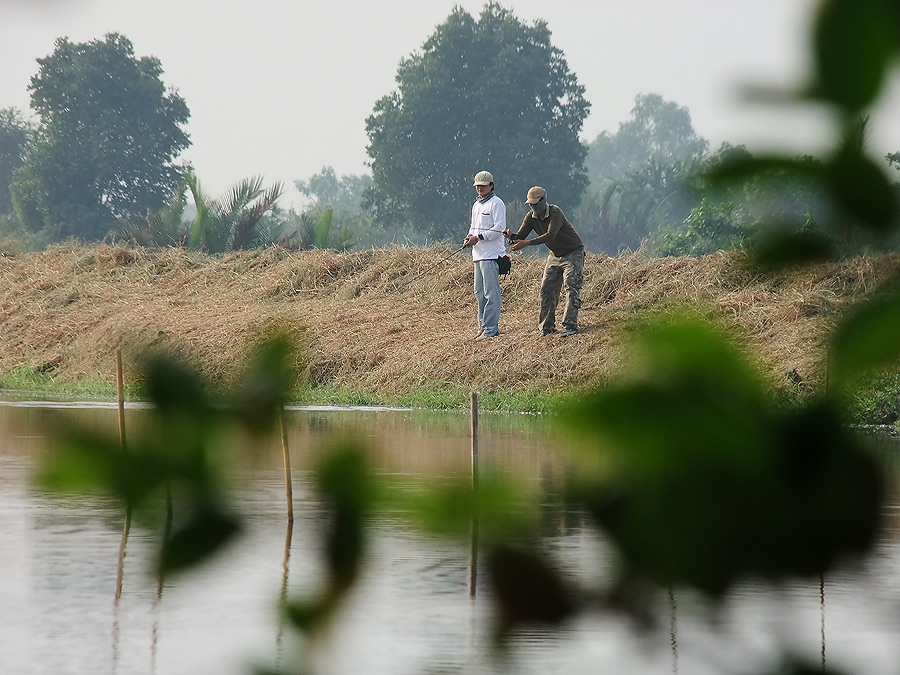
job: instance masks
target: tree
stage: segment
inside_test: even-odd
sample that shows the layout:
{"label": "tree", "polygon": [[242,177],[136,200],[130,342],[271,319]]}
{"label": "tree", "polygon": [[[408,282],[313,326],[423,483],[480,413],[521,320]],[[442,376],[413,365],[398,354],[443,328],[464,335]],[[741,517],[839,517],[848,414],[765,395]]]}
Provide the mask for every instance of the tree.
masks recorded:
{"label": "tree", "polygon": [[892,153],[885,154],[885,159],[891,167],[899,171],[900,171],[900,152],[896,152]]}
{"label": "tree", "polygon": [[551,44],[549,27],[542,20],[528,26],[494,2],[486,5],[477,21],[458,6],[425,43],[421,51],[400,62],[397,74],[398,89],[378,101],[367,123],[373,182],[365,201],[376,222],[384,226],[412,224],[426,237],[443,238],[459,234],[466,224],[474,173],[485,168],[494,174],[498,189],[508,201],[524,195],[530,186],[540,183],[563,208],[576,206],[588,181],[583,166],[586,150],[578,136],[590,105],[560,50]]}
{"label": "tree", "polygon": [[371,177],[367,175],[343,175],[338,177],[333,167],[329,166],[321,169],[319,173],[312,176],[307,180],[295,180],[295,187],[303,195],[315,201],[318,206],[327,207],[332,207],[348,214],[359,212],[363,194],[372,183]]}
{"label": "tree", "polygon": [[706,152],[709,143],[694,131],[688,110],[665,100],[658,94],[643,94],[636,97],[631,119],[620,124],[617,134],[602,132],[590,145],[587,157],[587,166],[591,184],[590,196],[583,208],[584,236],[588,245],[610,253],[636,248],[663,223],[681,222],[698,202],[694,182],[694,171]]}
{"label": "tree", "polygon": [[775,228],[802,231],[804,236],[823,236],[823,225],[829,221],[827,196],[810,181],[808,176],[816,171],[820,162],[813,157],[803,156],[797,158],[798,165],[805,167],[803,173],[776,165],[763,172],[756,172],[727,183],[709,180],[709,176],[734,163],[753,162],[753,156],[746,148],[725,143],[713,154],[705,157],[694,165],[694,174],[691,178],[692,190],[698,201],[681,221],[674,219],[660,224],[643,242],[654,255],[701,255],[753,245]]}
{"label": "tree", "polygon": [[40,118],[33,145],[13,184],[13,198],[17,213],[27,229],[42,231],[49,241],[73,237],[94,240],[103,238],[116,221],[140,218],[163,207],[182,179],[173,161],[189,144],[189,137],[182,128],[189,118],[189,108],[178,93],[164,88],[161,63],[154,57],[135,58],[132,43],[122,35],[110,33],[102,40],[75,44],[64,38],[57,39],[53,54],[38,61],[41,69],[31,80],[31,105]]}
{"label": "tree", "polygon": [[712,203],[707,197],[703,197],[700,203],[685,220],[682,227],[675,231],[659,231],[660,242],[656,248],[656,253],[661,256],[674,256],[683,255],[698,256],[739,247],[746,234],[741,215],[733,204],[727,202],[719,204]]}
{"label": "tree", "polygon": [[259,228],[265,217],[274,213],[283,190],[283,183],[277,182],[267,189],[263,189],[263,177],[248,178],[235,185],[221,198],[217,200],[206,196],[193,172],[188,172],[184,180],[191,192],[197,212],[190,229],[188,244],[189,248],[201,248],[210,253],[219,253],[250,248],[265,243],[261,239]]}
{"label": "tree", "polygon": [[636,96],[630,119],[620,124],[617,133],[601,132],[589,146],[586,162],[590,180],[595,184],[618,179],[631,173],[649,162],[665,165],[680,163],[690,164],[702,158],[708,150],[708,142],[697,134],[693,128],[689,110],[665,99],[658,94],[640,94]]}
{"label": "tree", "polygon": [[13,212],[13,208],[10,190],[14,173],[24,163],[27,151],[33,132],[31,125],[24,120],[19,110],[15,108],[0,109],[0,216],[9,215]]}

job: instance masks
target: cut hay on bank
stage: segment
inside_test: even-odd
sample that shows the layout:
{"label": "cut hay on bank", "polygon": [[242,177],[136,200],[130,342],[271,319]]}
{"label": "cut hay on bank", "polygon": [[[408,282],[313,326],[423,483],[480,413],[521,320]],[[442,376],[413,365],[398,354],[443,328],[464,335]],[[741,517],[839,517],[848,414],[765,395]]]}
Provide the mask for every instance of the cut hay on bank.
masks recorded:
{"label": "cut hay on bank", "polygon": [[628,332],[636,321],[676,307],[689,307],[732,329],[740,345],[776,387],[790,385],[784,375],[795,368],[809,384],[823,381],[825,356],[824,339],[843,307],[897,278],[898,257],[858,258],[765,277],[750,268],[739,255],[648,259],[635,255],[615,257],[587,256],[580,334],[573,338],[537,337],[538,290],[544,261],[514,254],[513,272],[501,282],[503,301],[500,338],[477,342],[471,261],[466,251],[423,273],[453,251],[443,246],[338,253],[322,250],[295,253],[278,247],[211,257],[181,249],[57,246],[40,252],[0,258],[0,374],[23,369],[53,374],[62,383],[97,377],[114,382],[114,352],[121,347],[129,373],[148,349],[168,349],[196,367],[213,383],[229,383],[239,370],[249,345],[274,324],[293,326],[308,345],[303,374],[311,384],[343,387],[388,400],[422,388],[552,392],[606,379],[624,366]]}

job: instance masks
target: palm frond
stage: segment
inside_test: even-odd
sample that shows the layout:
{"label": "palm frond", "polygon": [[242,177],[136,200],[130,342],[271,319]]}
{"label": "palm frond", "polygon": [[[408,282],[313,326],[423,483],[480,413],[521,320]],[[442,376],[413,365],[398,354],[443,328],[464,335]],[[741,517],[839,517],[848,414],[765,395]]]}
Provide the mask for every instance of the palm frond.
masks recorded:
{"label": "palm frond", "polygon": [[193,172],[187,172],[184,180],[191,192],[197,213],[190,228],[190,233],[188,239],[188,248],[193,249],[198,249],[205,244],[206,237],[211,215],[210,212],[210,204],[208,199],[202,190],[199,181]]}
{"label": "palm frond", "polygon": [[[232,251],[250,247],[256,238],[256,227],[265,214],[275,209],[277,201],[282,194],[283,186],[282,182],[277,182],[268,190],[263,193],[261,189],[261,178],[252,185],[247,184],[246,188],[254,188],[243,193],[239,196],[249,198],[235,215],[232,231],[231,244]],[[233,196],[238,196],[237,190]]]}

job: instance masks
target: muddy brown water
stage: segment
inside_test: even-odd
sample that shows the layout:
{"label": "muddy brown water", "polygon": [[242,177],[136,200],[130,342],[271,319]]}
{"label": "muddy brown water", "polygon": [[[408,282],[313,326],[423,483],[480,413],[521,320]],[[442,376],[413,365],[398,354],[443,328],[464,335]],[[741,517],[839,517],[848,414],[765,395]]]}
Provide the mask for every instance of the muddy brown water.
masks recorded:
{"label": "muddy brown water", "polygon": [[[47,430],[70,420],[116,430],[116,407],[105,404],[0,402],[0,674],[135,674],[252,673],[255,666],[276,666],[293,673],[303,654],[317,674],[510,673],[740,673],[787,650],[812,664],[867,675],[900,673],[900,506],[895,499],[887,507],[885,531],[871,557],[820,580],[787,582],[777,587],[746,584],[734,590],[714,614],[697,598],[682,590],[659,600],[660,625],[646,633],[616,614],[581,615],[552,634],[537,630],[518,633],[506,662],[490,656],[490,591],[481,575],[474,598],[469,595],[469,547],[417,534],[396,517],[384,516],[375,522],[365,575],[327,635],[314,644],[302,643],[279,619],[276,609],[282,593],[292,596],[314,587],[322,572],[316,550],[321,508],[310,488],[309,471],[328,440],[347,433],[364,440],[380,475],[400,478],[457,478],[470,472],[469,416],[465,414],[378,409],[297,408],[288,411],[288,435],[293,463],[295,523],[288,539],[280,447],[276,442],[234,467],[233,495],[249,524],[240,540],[202,568],[167,581],[161,588],[147,571],[151,555],[150,535],[134,527],[120,568],[122,516],[115,504],[99,498],[52,498],[33,487],[30,476],[49,449]],[[483,468],[514,476],[524,488],[540,492],[553,521],[546,533],[551,553],[585,580],[610,575],[616,559],[608,544],[575,513],[566,512],[553,487],[567,469],[566,438],[540,417],[490,414],[479,417],[480,460]],[[139,429],[147,415],[143,407],[130,405],[126,414],[128,429]],[[122,596],[114,598],[120,571]]]}

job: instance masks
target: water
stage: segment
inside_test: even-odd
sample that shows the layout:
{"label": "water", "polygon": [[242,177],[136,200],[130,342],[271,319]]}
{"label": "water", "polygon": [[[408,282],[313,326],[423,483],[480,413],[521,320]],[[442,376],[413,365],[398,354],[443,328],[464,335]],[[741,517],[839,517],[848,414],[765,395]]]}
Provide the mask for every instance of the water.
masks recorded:
{"label": "water", "polygon": [[[148,570],[152,554],[149,536],[134,526],[120,567],[123,515],[115,504],[96,498],[51,498],[31,487],[30,474],[46,452],[46,430],[70,419],[116,430],[116,412],[108,406],[46,408],[24,404],[0,405],[0,674],[88,673],[185,675],[189,673],[247,674],[257,665],[290,667],[300,653],[313,654],[314,672],[322,674],[505,673],[595,673],[760,673],[764,664],[787,650],[810,663],[865,675],[900,674],[900,505],[890,504],[879,548],[860,567],[843,569],[822,580],[801,580],[775,588],[748,583],[734,591],[717,611],[683,590],[657,599],[659,624],[643,631],[617,614],[595,614],[575,619],[550,636],[539,630],[517,634],[510,657],[501,663],[490,656],[490,593],[481,576],[474,600],[468,593],[469,553],[467,546],[425,537],[406,528],[399,517],[385,516],[377,521],[364,576],[325,638],[313,645],[300,643],[292,630],[280,622],[276,609],[282,593],[292,597],[316,587],[322,572],[316,550],[320,507],[310,491],[309,470],[327,440],[348,432],[366,440],[379,473],[400,478],[466,476],[470,470],[468,416],[460,414],[425,414],[411,411],[291,410],[288,419],[293,468],[295,522],[289,543],[280,448],[273,443],[239,464],[230,481],[249,523],[242,538],[203,568],[159,583]],[[536,417],[483,415],[479,432],[482,466],[517,478],[527,490],[554,484],[567,470],[560,448],[567,444]],[[578,516],[548,503],[546,529],[552,553],[585,580],[605,576],[615,564],[612,550]],[[139,429],[147,413],[136,405],[128,409],[128,429]],[[121,573],[121,597],[114,598]]]}

